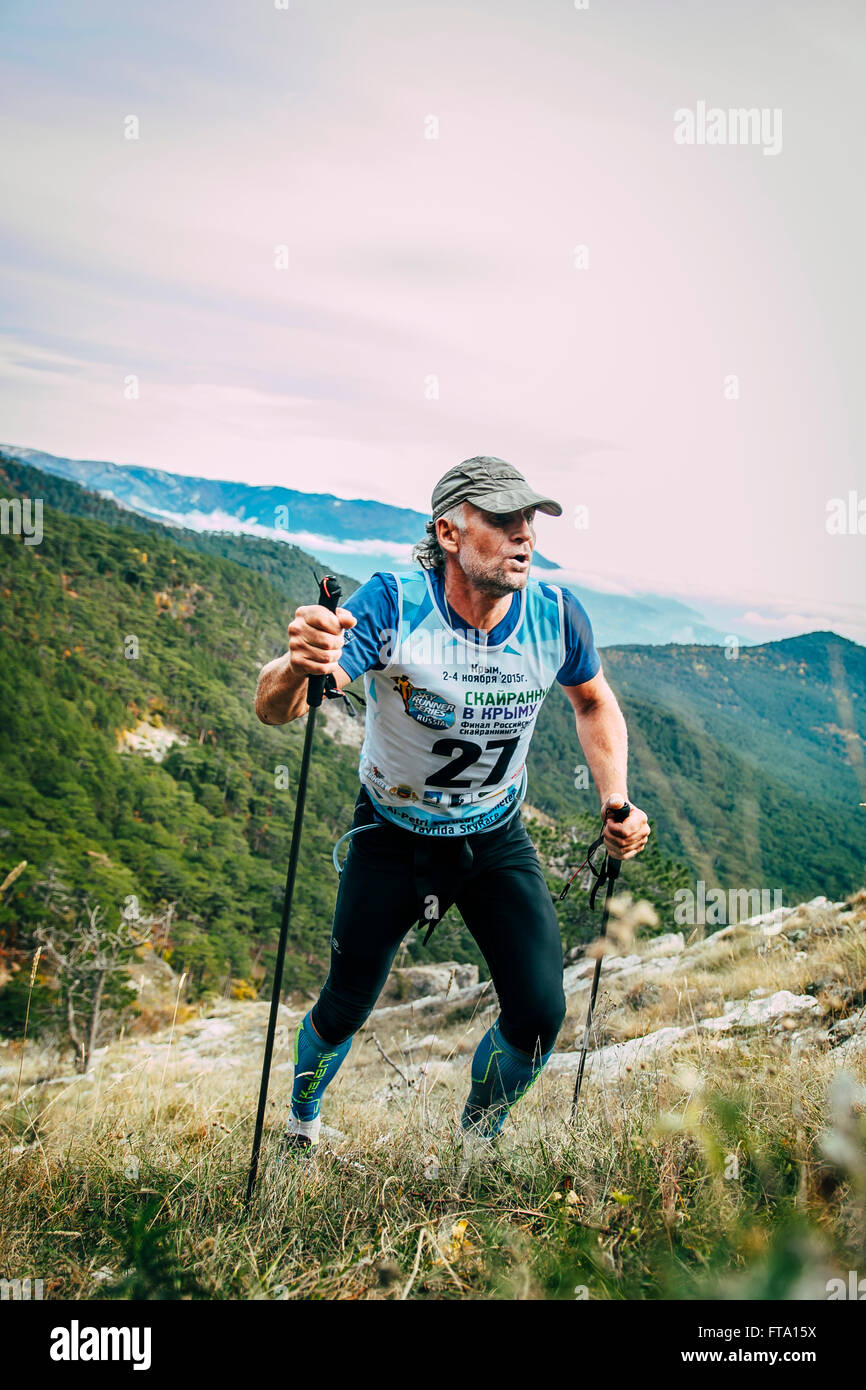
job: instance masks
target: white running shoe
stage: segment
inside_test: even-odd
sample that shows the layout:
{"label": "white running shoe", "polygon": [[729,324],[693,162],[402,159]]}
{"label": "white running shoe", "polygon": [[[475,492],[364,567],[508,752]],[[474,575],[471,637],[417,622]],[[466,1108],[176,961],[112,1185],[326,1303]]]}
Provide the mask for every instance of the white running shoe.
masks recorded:
{"label": "white running shoe", "polygon": [[317,1116],[311,1121],[300,1121],[290,1113],[281,1138],[279,1153],[279,1160],[308,1161],[313,1157],[319,1141],[321,1125],[321,1116]]}
{"label": "white running shoe", "polygon": [[487,1136],[476,1127],[466,1129],[460,1123],[454,1131],[455,1150],[458,1160],[458,1186],[462,1186],[471,1171],[479,1169],[495,1163],[498,1157],[498,1136]]}

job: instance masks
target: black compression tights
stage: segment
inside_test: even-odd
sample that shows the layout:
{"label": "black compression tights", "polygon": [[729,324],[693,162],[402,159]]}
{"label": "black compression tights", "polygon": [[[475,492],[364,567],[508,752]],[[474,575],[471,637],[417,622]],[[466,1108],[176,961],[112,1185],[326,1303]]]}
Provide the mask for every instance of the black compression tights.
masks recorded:
{"label": "black compression tights", "polygon": [[[500,1006],[499,1025],[507,1043],[530,1055],[552,1049],[566,1012],[562,976],[562,945],[555,911],[535,851],[518,813],[504,827],[470,836],[473,865],[454,897],[447,896],[443,884],[442,913],[453,900],[487,963]],[[412,857],[415,833],[382,823],[353,836],[340,880],[333,926],[329,974],[312,1012],[312,1022],[324,1041],[337,1045],[359,1030],[376,1004],[401,941],[418,917],[421,905],[415,895]],[[355,826],[370,822],[369,800],[363,792],[356,803]]]}

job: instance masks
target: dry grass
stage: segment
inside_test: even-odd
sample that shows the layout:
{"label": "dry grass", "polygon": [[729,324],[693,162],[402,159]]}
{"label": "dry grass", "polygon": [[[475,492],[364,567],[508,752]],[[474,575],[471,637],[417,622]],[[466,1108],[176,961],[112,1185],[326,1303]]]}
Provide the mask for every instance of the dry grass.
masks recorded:
{"label": "dry grass", "polygon": [[[58,1059],[27,1043],[17,1103],[13,1077],[0,1094],[1,1267],[6,1277],[42,1277],[47,1297],[175,1297],[295,1299],[825,1297],[827,1279],[866,1266],[866,1049],[845,1059],[820,1044],[792,1049],[789,1032],[726,1038],[724,1050],[695,1035],[616,1084],[587,1081],[579,1124],[568,1123],[572,1076],[545,1074],[509,1119],[495,1164],[466,1169],[452,1135],[464,1100],[471,1052],[492,1015],[489,1007],[469,1021],[420,1025],[438,1039],[421,1050],[406,1045],[419,1037],[419,1023],[375,1027],[379,1044],[409,1080],[402,1080],[364,1030],[325,1100],[324,1121],[345,1137],[327,1136],[311,1168],[280,1168],[273,1153],[291,1082],[289,1017],[281,1023],[258,1194],[249,1212],[243,1201],[261,1054],[262,1006],[226,1001],[213,1009],[207,1026],[239,1027],[195,1051],[203,1020],[180,1022],[169,1050],[167,1034],[125,1039],[102,1053],[88,1078],[46,1082]],[[801,941],[772,937],[759,957],[739,932],[658,982],[658,994],[639,1008],[612,989],[605,1024],[611,1035],[632,1036],[721,1009],[722,1002],[758,988],[799,992],[825,975],[855,992],[865,981],[863,900],[842,925],[832,913],[805,915]],[[18,1047],[0,1051],[6,1069],[18,1075]],[[570,1027],[582,1023],[585,995],[573,998]]]}
{"label": "dry grass", "polygon": [[[688,950],[670,974],[647,981],[631,979],[619,985],[613,980],[607,984],[608,1003],[603,1041],[619,1041],[643,1035],[666,1026],[687,1026],[693,1021],[723,1014],[726,1000],[741,999],[758,990],[773,992],[785,989],[796,995],[814,992],[829,1017],[841,1016],[866,1000],[866,892],[850,900],[850,906],[841,912],[834,906],[803,907],[784,923],[784,931],[774,936],[764,936],[760,929],[739,925],[717,942],[712,937]],[[571,999],[563,1037],[582,1030],[586,1001],[580,996]],[[617,948],[640,951],[640,945]]]}

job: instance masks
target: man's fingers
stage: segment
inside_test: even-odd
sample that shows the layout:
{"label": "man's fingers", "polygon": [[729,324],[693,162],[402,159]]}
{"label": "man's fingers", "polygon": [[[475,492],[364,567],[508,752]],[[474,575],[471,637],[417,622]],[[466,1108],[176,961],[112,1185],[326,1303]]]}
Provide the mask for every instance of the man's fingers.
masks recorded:
{"label": "man's fingers", "polygon": [[334,647],[321,647],[317,645],[309,644],[296,638],[291,641],[290,649],[291,661],[294,668],[301,661],[312,663],[321,668],[337,666],[342,649]]}
{"label": "man's fingers", "polygon": [[296,610],[293,622],[312,627],[338,635],[340,631],[339,620],[336,615],[322,605],[301,605]]}
{"label": "man's fingers", "polygon": [[310,675],[323,676],[334,673],[338,670],[338,661],[330,661],[324,662],[320,659],[300,655],[292,659],[292,669],[296,676]]}
{"label": "man's fingers", "polygon": [[620,823],[615,822],[608,815],[604,827],[604,840],[607,850],[614,858],[623,859],[634,857],[643,850],[651,832],[647,818],[643,812],[634,807],[626,820]]}
{"label": "man's fingers", "polygon": [[645,824],[637,820],[633,822],[629,819],[621,824],[608,821],[605,826],[605,835],[616,841],[624,841],[643,834],[645,830]]}
{"label": "man's fingers", "polygon": [[338,666],[337,661],[324,663],[318,660],[313,660],[300,656],[292,661],[292,669],[297,676],[306,675],[323,676],[337,672]]}
{"label": "man's fingers", "polygon": [[347,610],[339,608],[333,612],[322,605],[300,605],[288,627],[290,668],[298,675],[314,675],[325,676],[336,672],[344,641],[344,630],[355,625],[357,619]]}
{"label": "man's fingers", "polygon": [[649,834],[649,826],[636,826],[630,830],[624,830],[622,826],[618,826],[609,831],[605,827],[605,838],[609,838],[616,844],[626,844],[631,840],[646,840]]}
{"label": "man's fingers", "polygon": [[295,620],[289,625],[288,632],[291,646],[304,645],[314,650],[340,652],[343,646],[342,637]]}
{"label": "man's fingers", "polygon": [[617,843],[623,843],[633,840],[646,839],[651,832],[648,823],[638,823],[630,827],[627,822],[621,826],[607,824],[605,828],[605,838]]}
{"label": "man's fingers", "polygon": [[354,626],[357,620],[348,610],[340,608],[333,612],[321,605],[304,605],[296,609],[295,620],[299,620],[305,625],[338,636],[342,633],[343,629]]}

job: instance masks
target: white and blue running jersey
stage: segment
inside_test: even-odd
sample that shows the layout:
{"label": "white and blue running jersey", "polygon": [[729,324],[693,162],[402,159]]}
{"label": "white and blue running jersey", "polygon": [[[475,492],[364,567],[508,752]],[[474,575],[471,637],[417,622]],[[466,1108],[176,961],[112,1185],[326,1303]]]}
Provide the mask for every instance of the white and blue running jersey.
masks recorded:
{"label": "white and blue running jersey", "polygon": [[346,635],[340,664],[353,678],[363,671],[366,696],[366,729],[358,773],[380,816],[418,833],[435,836],[463,835],[493,828],[523,800],[526,790],[526,758],[539,709],[554,680],[573,685],[592,678],[600,666],[587,617],[579,602],[566,590],[530,579],[524,589],[515,591],[507,617],[489,632],[469,628],[445,602],[442,576],[427,570],[375,575],[343,604],[359,621]]}

